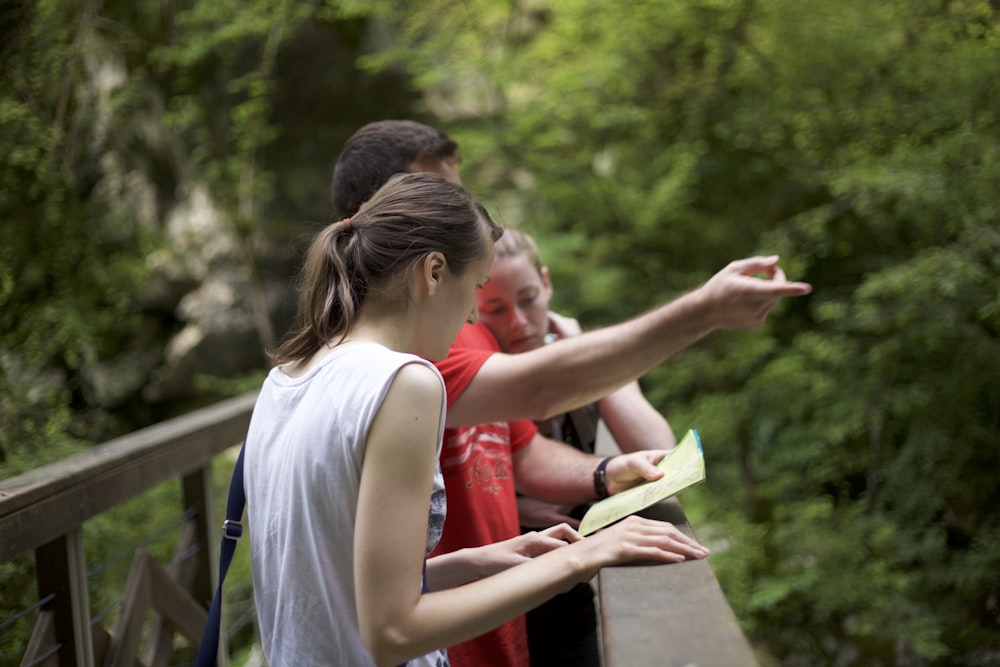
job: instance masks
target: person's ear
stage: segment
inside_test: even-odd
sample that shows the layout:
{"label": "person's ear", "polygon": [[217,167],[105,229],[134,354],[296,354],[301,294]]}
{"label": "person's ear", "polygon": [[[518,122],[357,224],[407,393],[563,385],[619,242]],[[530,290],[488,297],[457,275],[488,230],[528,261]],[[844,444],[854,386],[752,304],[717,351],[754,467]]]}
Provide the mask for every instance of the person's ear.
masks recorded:
{"label": "person's ear", "polygon": [[548,298],[551,298],[553,293],[553,289],[550,277],[550,274],[547,266],[542,266],[540,271],[544,287],[547,294]]}
{"label": "person's ear", "polygon": [[440,286],[447,268],[447,260],[441,252],[437,251],[433,251],[425,256],[421,262],[421,276],[424,286],[427,291],[428,295],[433,296],[436,291]]}

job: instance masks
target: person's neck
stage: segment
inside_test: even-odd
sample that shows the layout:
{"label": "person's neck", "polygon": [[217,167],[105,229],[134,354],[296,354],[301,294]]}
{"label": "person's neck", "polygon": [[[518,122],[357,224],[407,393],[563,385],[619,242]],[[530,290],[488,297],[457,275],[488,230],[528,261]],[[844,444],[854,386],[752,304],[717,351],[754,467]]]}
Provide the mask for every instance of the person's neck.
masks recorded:
{"label": "person's neck", "polygon": [[411,351],[412,343],[411,331],[412,327],[408,326],[408,317],[396,314],[380,316],[369,314],[360,317],[355,321],[343,340],[336,339],[329,341],[310,357],[303,361],[282,365],[281,371],[291,377],[301,377],[309,372],[335,351],[361,343],[376,343],[392,350],[406,352]]}
{"label": "person's neck", "polygon": [[376,343],[392,350],[406,352],[410,351],[412,336],[409,328],[398,316],[391,318],[359,318],[340,345],[364,342]]}

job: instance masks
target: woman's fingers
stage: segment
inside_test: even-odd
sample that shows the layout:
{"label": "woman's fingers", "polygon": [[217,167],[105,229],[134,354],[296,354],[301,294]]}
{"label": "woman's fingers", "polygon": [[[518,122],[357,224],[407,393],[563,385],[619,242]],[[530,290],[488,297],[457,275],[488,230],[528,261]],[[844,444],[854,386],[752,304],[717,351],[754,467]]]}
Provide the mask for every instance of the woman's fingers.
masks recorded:
{"label": "woman's fingers", "polygon": [[708,549],[670,523],[658,521],[636,516],[630,516],[621,522],[597,534],[607,533],[607,539],[614,541],[622,551],[621,556],[628,562],[645,559],[675,561],[687,558],[702,558],[710,554]]}
{"label": "woman's fingers", "polygon": [[584,538],[572,527],[566,523],[561,523],[550,527],[540,532],[540,534],[555,538],[567,542],[575,542]]}

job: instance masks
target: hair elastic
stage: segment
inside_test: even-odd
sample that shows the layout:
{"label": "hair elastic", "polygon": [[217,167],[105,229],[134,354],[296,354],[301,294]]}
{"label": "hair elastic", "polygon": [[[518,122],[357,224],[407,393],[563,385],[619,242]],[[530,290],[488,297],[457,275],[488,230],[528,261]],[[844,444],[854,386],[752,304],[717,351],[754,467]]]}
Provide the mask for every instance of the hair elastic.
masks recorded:
{"label": "hair elastic", "polygon": [[350,234],[350,217],[345,217],[342,221],[344,228],[345,233]]}

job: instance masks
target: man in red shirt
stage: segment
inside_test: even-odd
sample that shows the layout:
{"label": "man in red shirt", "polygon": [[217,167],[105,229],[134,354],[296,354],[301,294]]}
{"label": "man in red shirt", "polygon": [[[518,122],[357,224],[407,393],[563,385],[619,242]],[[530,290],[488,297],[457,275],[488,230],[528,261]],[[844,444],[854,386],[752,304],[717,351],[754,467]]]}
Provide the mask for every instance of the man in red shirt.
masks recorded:
{"label": "man in red shirt", "polygon": [[[809,284],[787,281],[775,257],[758,257],[734,261],[700,287],[628,321],[561,340],[528,352],[506,355],[483,324],[464,325],[447,358],[437,364],[445,380],[448,400],[441,464],[449,507],[443,535],[434,555],[496,542],[520,535],[516,492],[554,503],[576,505],[614,493],[661,474],[654,464],[664,452],[648,451],[607,458],[583,453],[566,444],[540,436],[533,422],[589,404],[630,383],[681,350],[718,329],[752,329],[761,325],[772,307],[782,298],[808,294]],[[430,171],[459,184],[457,143],[442,132],[417,122],[390,120],[367,124],[350,137],[336,163],[332,184],[333,205],[340,216],[352,216],[393,173]],[[530,662],[523,616],[477,638],[447,649],[453,667],[528,667]],[[753,277],[765,273],[771,280]]]}
{"label": "man in red shirt", "polygon": [[[514,471],[523,450],[537,438],[543,440],[532,421],[498,421],[446,429],[440,460],[445,483],[448,511],[441,539],[432,556],[495,542],[521,534]],[[527,630],[525,616],[520,616],[493,630],[471,640],[449,647],[448,652],[452,667],[491,666],[503,667],[526,666],[530,664]],[[474,379],[483,362],[500,349],[490,332],[480,324],[464,326],[445,360],[436,363],[446,382],[448,409]],[[545,441],[536,447],[548,449]]]}

